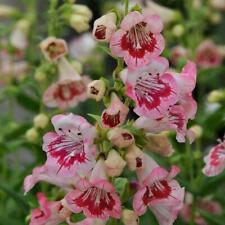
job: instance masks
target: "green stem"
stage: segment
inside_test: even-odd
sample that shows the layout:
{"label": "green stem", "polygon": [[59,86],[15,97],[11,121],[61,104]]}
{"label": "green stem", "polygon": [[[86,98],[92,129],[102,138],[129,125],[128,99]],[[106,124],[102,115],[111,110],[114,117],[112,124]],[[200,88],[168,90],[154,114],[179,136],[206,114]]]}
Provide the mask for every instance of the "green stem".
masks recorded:
{"label": "green stem", "polygon": [[126,16],[128,14],[129,4],[129,0],[124,0],[125,8],[124,12]]}
{"label": "green stem", "polygon": [[50,7],[48,12],[49,16],[48,15],[49,20],[48,27],[48,35],[51,36],[55,36],[56,34],[56,27],[57,21],[56,8],[58,4],[58,0],[50,0]]}

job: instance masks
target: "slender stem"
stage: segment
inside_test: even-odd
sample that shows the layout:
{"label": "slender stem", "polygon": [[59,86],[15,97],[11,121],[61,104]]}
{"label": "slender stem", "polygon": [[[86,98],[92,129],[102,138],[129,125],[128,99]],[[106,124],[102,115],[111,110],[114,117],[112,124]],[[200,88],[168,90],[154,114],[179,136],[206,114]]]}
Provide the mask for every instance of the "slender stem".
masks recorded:
{"label": "slender stem", "polygon": [[56,17],[57,17],[56,12],[56,8],[58,4],[58,0],[50,0],[50,3],[49,14],[48,18],[49,16],[48,31],[48,35],[51,36],[55,36],[57,20]]}
{"label": "slender stem", "polygon": [[129,0],[124,0],[125,8],[125,12],[124,10],[126,16],[128,14],[129,4]]}

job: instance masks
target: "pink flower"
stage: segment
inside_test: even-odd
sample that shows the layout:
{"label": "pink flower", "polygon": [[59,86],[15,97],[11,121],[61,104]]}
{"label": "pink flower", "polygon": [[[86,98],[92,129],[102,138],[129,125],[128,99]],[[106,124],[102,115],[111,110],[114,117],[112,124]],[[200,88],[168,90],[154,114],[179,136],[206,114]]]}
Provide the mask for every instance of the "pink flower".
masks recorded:
{"label": "pink flower", "polygon": [[135,125],[137,128],[141,128],[145,130],[146,132],[155,133],[159,133],[163,131],[172,130],[176,131],[177,135],[176,137],[179,142],[184,142],[185,140],[186,133],[187,129],[186,127],[187,123],[187,120],[185,116],[185,112],[182,106],[178,105],[175,105],[170,107],[166,114],[162,116],[163,117],[157,119],[153,119],[145,117],[141,117],[139,118],[135,121]]}
{"label": "pink flower", "polygon": [[79,222],[75,223],[74,223],[69,220],[67,220],[68,225],[106,225],[106,223],[107,221],[100,220],[100,219],[87,218]]}
{"label": "pink flower", "polygon": [[174,65],[178,65],[180,59],[187,59],[188,57],[188,50],[182,46],[178,45],[174,47],[171,50],[171,55],[170,59],[172,64]]}
{"label": "pink flower", "polygon": [[178,91],[177,84],[175,80],[171,74],[165,73],[168,67],[168,61],[164,58],[158,57],[153,59],[152,59],[151,63],[134,71],[129,71],[125,70],[121,72],[121,77],[126,86],[126,95],[135,101],[136,105],[134,109],[134,112],[141,116],[149,117],[153,118],[157,118],[161,116],[168,110],[169,106],[175,104],[178,99]]}
{"label": "pink flower", "polygon": [[220,65],[222,62],[222,56],[220,52],[218,47],[210,40],[205,40],[205,41],[201,43],[198,47],[196,51],[196,63],[200,66],[198,67],[207,68],[216,67]]}
{"label": "pink flower", "polygon": [[52,123],[55,129],[55,132],[50,132],[46,134],[43,138],[44,142],[43,145],[43,149],[47,154],[47,163],[53,165],[58,168],[58,173],[62,170],[63,174],[65,169],[69,173],[73,173],[76,171],[80,173],[85,173],[89,171],[93,168],[95,161],[95,147],[93,143],[95,136],[95,128],[86,121],[83,117],[75,115],[71,113],[72,114],[66,115],[57,115],[52,118]]}
{"label": "pink flower", "polygon": [[221,173],[225,168],[225,141],[221,141],[220,143],[212,148],[209,153],[204,159],[204,160],[206,164],[204,168],[203,169],[203,173],[207,176],[215,176]]}
{"label": "pink flower", "polygon": [[31,218],[30,225],[56,225],[66,220],[66,218],[70,216],[70,212],[68,209],[64,208],[61,202],[60,201],[56,201],[48,202],[44,194],[42,193],[38,193],[37,196],[40,206],[40,208],[33,209],[31,213]]}
{"label": "pink flower", "polygon": [[85,76],[81,77],[69,63],[65,58],[61,58],[59,61],[58,65],[59,75],[59,80],[48,87],[43,96],[43,100],[46,106],[51,107],[56,107],[65,108],[72,107],[76,106],[79,102],[84,101],[87,99],[87,84],[91,81]]}
{"label": "pink flower", "polygon": [[121,204],[119,196],[116,193],[115,189],[112,184],[108,182],[107,177],[105,171],[104,160],[100,159],[95,166],[89,181],[85,179],[81,179],[79,183],[76,185],[76,189],[68,193],[65,198],[69,207],[73,212],[78,213],[83,211],[84,215],[90,218],[95,218],[103,220],[107,220],[110,216],[114,218],[120,218],[121,212]]}
{"label": "pink flower", "polygon": [[129,13],[124,18],[122,22],[120,29],[113,34],[110,41],[110,47],[113,55],[119,57],[123,57],[129,69],[133,69],[148,64],[153,56],[159,56],[164,48],[164,39],[160,33],[163,29],[163,25],[159,16],[144,16],[140,12],[134,11]]}
{"label": "pink flower", "polygon": [[[160,225],[172,225],[177,217],[179,210],[181,210],[183,206],[184,192],[184,188],[181,188],[177,181],[173,179],[179,172],[179,168],[174,165],[169,173],[164,169],[158,166],[152,165],[153,166],[148,166],[147,171],[145,168],[141,171],[138,172],[139,176],[139,180],[140,186],[137,192],[134,197],[133,203],[133,207],[135,212],[138,216],[143,215],[146,211],[148,206],[156,217]],[[151,160],[147,163],[151,163],[152,159]]]}
{"label": "pink flower", "polygon": [[[222,213],[222,209],[221,205],[217,202],[204,199],[201,199],[197,201],[197,207],[205,211],[210,213],[211,214],[218,214]],[[191,220],[191,215],[192,205],[190,204],[185,204],[183,207],[183,208],[180,213],[183,219],[186,223],[189,223]],[[197,225],[209,225],[202,216],[196,213],[194,216],[194,220]]]}
{"label": "pink flower", "polygon": [[129,108],[124,104],[121,101],[115,93],[112,93],[111,97],[111,101],[110,104],[107,109],[104,110],[101,116],[101,118],[102,126],[106,128],[111,128],[119,126],[125,122],[127,114],[128,114],[129,110]]}

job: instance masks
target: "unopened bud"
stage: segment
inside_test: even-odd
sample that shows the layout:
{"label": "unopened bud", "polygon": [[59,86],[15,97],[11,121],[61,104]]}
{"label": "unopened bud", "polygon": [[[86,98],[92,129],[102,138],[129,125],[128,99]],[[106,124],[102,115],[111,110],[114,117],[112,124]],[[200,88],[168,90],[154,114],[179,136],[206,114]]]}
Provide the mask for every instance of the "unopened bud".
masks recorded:
{"label": "unopened bud", "polygon": [[178,24],[174,26],[172,30],[172,34],[176,37],[180,37],[184,34],[185,30],[183,25],[179,24]]}
{"label": "unopened bud", "polygon": [[88,30],[89,29],[88,18],[84,17],[86,16],[73,14],[70,18],[69,22],[71,27],[75,30],[80,33]]}
{"label": "unopened bud", "polygon": [[120,128],[114,128],[110,130],[107,135],[108,138],[114,146],[116,146],[120,148],[125,148],[129,146],[134,143],[134,137],[128,130]]}
{"label": "unopened bud", "polygon": [[210,92],[207,99],[209,103],[217,103],[221,101],[225,100],[225,90],[212,90],[214,91]]}
{"label": "unopened bud", "polygon": [[138,225],[139,223],[139,219],[138,217],[133,210],[125,209],[122,212],[122,221],[124,224],[125,225]]}
{"label": "unopened bud", "polygon": [[88,84],[87,93],[89,98],[95,99],[96,101],[100,101],[104,96],[106,90],[106,86],[104,81],[100,80],[96,80],[92,81],[92,82]]}
{"label": "unopened bud", "polygon": [[210,16],[210,21],[214,24],[219,24],[220,23],[222,19],[222,15],[221,14],[217,12],[218,13],[212,13]]}
{"label": "unopened bud", "polygon": [[1,17],[6,18],[12,16],[16,11],[16,9],[10,6],[5,5],[1,4],[0,5],[0,18],[3,18]]}
{"label": "unopened bud", "polygon": [[74,4],[73,7],[73,11],[76,16],[77,14],[82,16],[86,18],[86,20],[90,21],[91,20],[93,15],[91,10],[85,5],[79,4]]}
{"label": "unopened bud", "polygon": [[198,125],[195,125],[189,128],[189,131],[190,129],[193,133],[194,132],[196,138],[201,138],[203,133],[203,131],[202,127]]}
{"label": "unopened bud", "polygon": [[39,135],[38,134],[37,130],[35,128],[31,128],[28,130],[27,131],[25,135],[26,139],[30,142],[36,141]]}
{"label": "unopened bud", "polygon": [[43,54],[48,61],[53,62],[59,59],[65,55],[68,51],[67,45],[65,41],[62,39],[58,39],[54,37],[48,37],[40,43],[40,47]]}
{"label": "unopened bud", "polygon": [[96,40],[101,41],[106,41],[106,42],[110,41],[110,39],[113,33],[115,32],[116,28],[116,22],[117,18],[115,14],[116,13],[109,13],[105,15],[104,15],[98,19],[94,22],[93,32],[92,33]]}
{"label": "unopened bud", "polygon": [[105,164],[107,172],[107,175],[112,177],[116,176],[120,176],[123,171],[125,166],[126,166],[126,163],[117,151],[113,150],[111,150],[108,155],[106,161],[105,159]]}
{"label": "unopened bud", "polygon": [[37,70],[35,73],[34,77],[36,81],[41,82],[45,81],[46,79],[46,74],[44,72],[40,71]]}
{"label": "unopened bud", "polygon": [[47,115],[42,113],[40,114],[39,114],[36,116],[35,116],[33,121],[34,125],[35,128],[39,128],[43,129],[48,125],[49,121],[49,119]]}
{"label": "unopened bud", "polygon": [[144,156],[142,151],[135,145],[131,145],[127,150],[125,157],[129,170],[134,171],[137,169],[138,169],[142,168],[143,164],[143,158]]}

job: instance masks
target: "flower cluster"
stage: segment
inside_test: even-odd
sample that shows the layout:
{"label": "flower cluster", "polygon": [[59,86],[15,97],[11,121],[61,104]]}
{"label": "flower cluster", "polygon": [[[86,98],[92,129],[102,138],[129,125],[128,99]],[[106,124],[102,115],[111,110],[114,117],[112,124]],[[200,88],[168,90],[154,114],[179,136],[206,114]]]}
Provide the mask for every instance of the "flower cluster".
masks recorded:
{"label": "flower cluster", "polygon": [[[149,16],[138,11],[131,11],[119,22],[115,13],[111,12],[96,20],[94,24],[93,35],[97,41],[109,43],[111,54],[119,61],[124,60],[125,68],[120,63],[114,73],[114,88],[110,87],[104,78],[90,82],[86,78],[79,75],[65,57],[67,46],[64,40],[53,37],[49,37],[41,43],[41,49],[47,61],[54,63],[57,67],[59,75],[59,80],[51,85],[44,94],[43,101],[47,106],[65,108],[74,106],[88,97],[99,101],[104,98],[106,108],[99,117],[95,116],[96,124],[92,125],[83,117],[71,113],[55,115],[51,120],[55,130],[44,135],[42,148],[47,157],[45,164],[34,169],[31,175],[26,177],[24,183],[25,192],[30,191],[37,182],[44,181],[56,185],[64,190],[65,195],[60,201],[48,202],[43,194],[38,194],[40,209],[32,210],[30,225],[58,224],[65,220],[68,224],[105,224],[110,218],[121,219],[125,225],[138,224],[138,217],[142,215],[150,208],[160,225],[170,225],[174,223],[180,210],[182,209],[185,191],[175,179],[180,170],[175,164],[169,172],[158,164],[145,150],[151,150],[164,156],[169,156],[173,153],[173,149],[163,131],[175,131],[177,141],[186,142],[186,136],[191,142],[195,138],[193,132],[187,129],[188,119],[194,119],[197,108],[197,104],[191,95],[196,83],[196,65],[189,60],[179,74],[169,69],[169,64],[166,58],[160,56],[164,48],[164,39],[161,33],[163,29],[163,24],[160,18],[154,15]],[[131,181],[126,178],[125,170],[131,170],[136,176],[137,180]],[[81,213],[87,218],[77,223],[72,221],[72,216]],[[134,121],[129,119],[129,113],[135,113],[138,118]],[[123,186],[118,187],[118,181],[124,181],[128,184]],[[125,208],[124,202],[132,202],[131,206]],[[145,142],[139,142],[140,138]]]}

